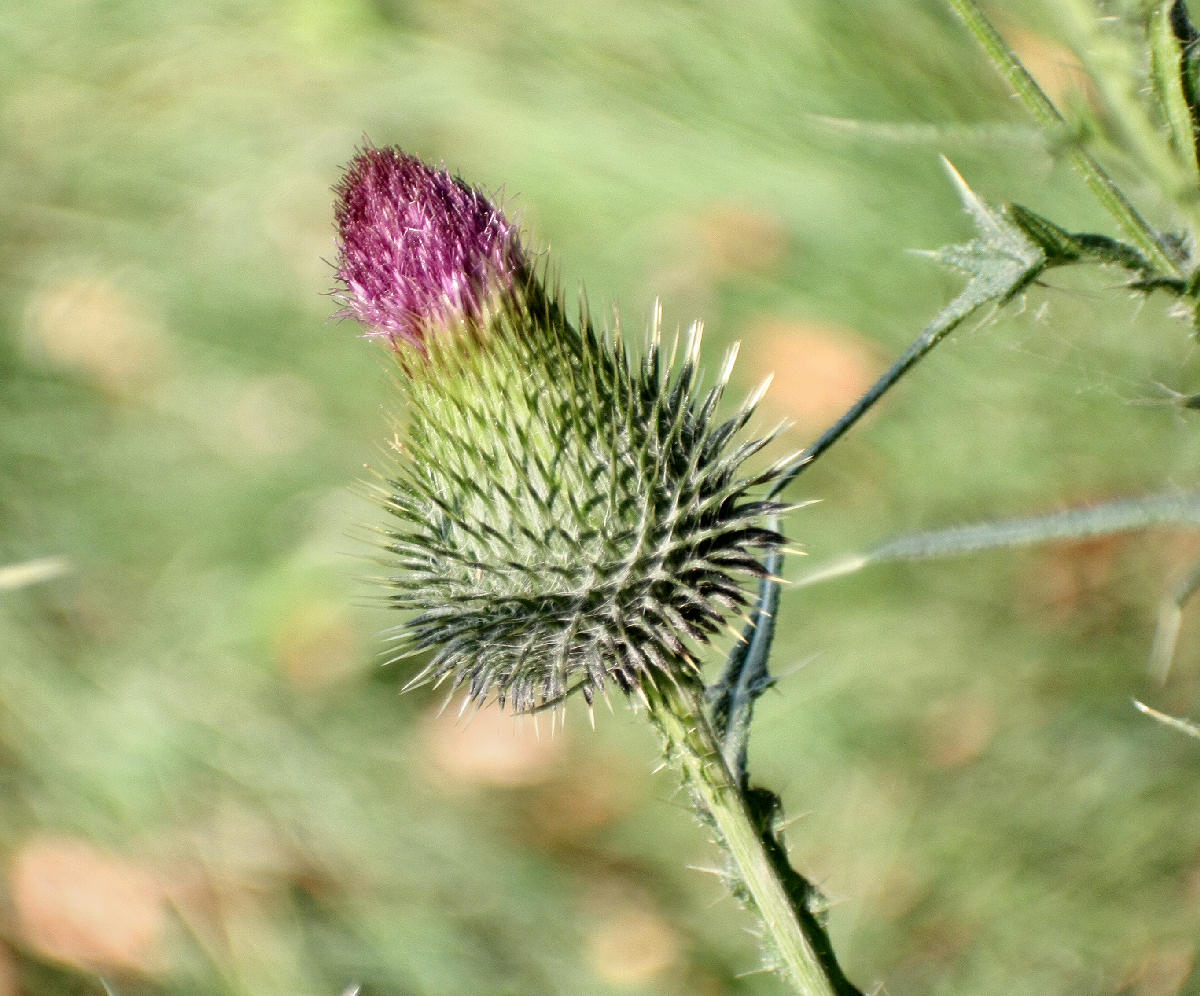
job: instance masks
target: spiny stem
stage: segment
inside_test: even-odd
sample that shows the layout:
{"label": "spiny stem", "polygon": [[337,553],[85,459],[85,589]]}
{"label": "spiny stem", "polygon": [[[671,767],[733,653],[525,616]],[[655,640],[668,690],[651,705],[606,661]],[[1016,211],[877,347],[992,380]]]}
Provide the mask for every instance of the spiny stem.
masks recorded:
{"label": "spiny stem", "polygon": [[750,900],[760,916],[790,982],[802,996],[862,996],[841,972],[827,937],[815,914],[794,901],[768,851],[739,785],[724,760],[714,732],[703,707],[703,689],[662,681],[645,683],[644,690],[650,716],[665,738],[668,758],[680,770],[702,816],[715,827],[720,843],[725,847]]}
{"label": "spiny stem", "polygon": [[868,391],[810,446],[797,456],[790,466],[778,479],[768,493],[768,497],[773,498],[783,491],[807,466],[813,463],[873,407],[876,402],[947,335],[972,313],[980,305],[964,303],[962,307],[955,308],[953,301],[951,306],[942,311]]}
{"label": "spiny stem", "polygon": [[[1062,115],[973,0],[948,0],[1014,92],[1042,127],[1053,133],[1061,133],[1066,123]],[[1096,160],[1076,143],[1071,143],[1067,149],[1068,157],[1101,204],[1114,218],[1124,234],[1139,247],[1149,260],[1165,275],[1180,275],[1178,257],[1128,200]]]}
{"label": "spiny stem", "polygon": [[[754,619],[744,632],[745,650],[734,649],[720,681],[710,691],[721,727],[725,761],[745,784],[748,733],[754,701],[770,683],[766,665],[774,633],[774,612],[779,596],[779,578],[782,574],[783,552],[775,549],[766,563],[767,575],[761,585]],[[896,383],[953,330],[990,298],[971,294],[969,287],[944,308],[868,391],[810,446],[800,453],[782,473],[768,493],[768,499],[776,497],[860,420]],[[1012,285],[1012,292],[1021,285],[1019,280]]]}

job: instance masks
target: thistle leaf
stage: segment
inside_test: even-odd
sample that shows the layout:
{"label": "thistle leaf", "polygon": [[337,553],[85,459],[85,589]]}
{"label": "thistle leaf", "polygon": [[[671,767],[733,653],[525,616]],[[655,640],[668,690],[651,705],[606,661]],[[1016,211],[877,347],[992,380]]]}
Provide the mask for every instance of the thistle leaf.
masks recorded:
{"label": "thistle leaf", "polygon": [[1158,4],[1150,15],[1149,36],[1151,59],[1151,73],[1156,95],[1171,136],[1171,144],[1193,180],[1200,178],[1200,166],[1198,162],[1198,144],[1200,140],[1200,105],[1198,101],[1198,73],[1200,69],[1200,39],[1183,0]]}
{"label": "thistle leaf", "polygon": [[939,262],[968,274],[970,279],[963,291],[944,309],[943,314],[968,313],[986,304],[1002,304],[1018,293],[1037,277],[1047,265],[1047,256],[1042,247],[1001,210],[992,208],[969,187],[961,175],[947,159],[942,161],[957,188],[964,207],[976,227],[977,237],[967,243],[950,246],[925,254]]}

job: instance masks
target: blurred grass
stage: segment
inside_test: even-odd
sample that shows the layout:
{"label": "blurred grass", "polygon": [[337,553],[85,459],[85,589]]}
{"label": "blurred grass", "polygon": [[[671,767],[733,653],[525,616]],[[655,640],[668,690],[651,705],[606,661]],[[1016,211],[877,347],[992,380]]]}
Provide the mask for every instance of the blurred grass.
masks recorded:
{"label": "blurred grass", "polygon": [[[798,447],[824,426],[809,397],[844,357],[848,392],[908,341],[958,285],[904,250],[963,240],[970,232],[936,159],[944,151],[985,198],[1018,200],[1074,228],[1109,230],[1077,181],[1046,154],[952,18],[936,2],[569,4],[307,0],[296,2],[49,1],[0,11],[0,565],[64,556],[67,575],[0,595],[0,846],[4,859],[0,992],[115,992],[368,993],[767,993],[744,916],[696,866],[716,860],[665,776],[651,777],[656,745],[622,707],[593,734],[574,710],[563,733],[531,740],[530,724],[479,716],[466,729],[432,719],[437,701],[396,694],[404,672],[377,666],[386,616],[366,604],[364,550],[347,534],[375,514],[350,488],[388,434],[386,361],[329,316],[330,186],[364,134],[437,160],[508,199],[573,293],[582,282],[598,315],[616,305],[637,330],[661,294],[669,326],[704,317],[714,363],[722,344],[744,337],[743,385],[779,366],[768,415],[801,419],[788,438]],[[1200,635],[1189,621],[1170,684],[1157,689],[1143,675],[1157,597],[1200,550],[1194,536],[1153,535],[877,570],[787,597],[775,669],[790,675],[760,709],[751,770],[805,818],[791,831],[795,861],[834,897],[833,932],[851,978],[895,993],[1195,992],[1200,915],[1200,845],[1194,815],[1195,745],[1133,712],[1133,695],[1173,712],[1195,710]],[[1197,353],[1185,327],[1113,287],[1110,274],[1057,274],[995,320],[964,330],[801,482],[798,496],[824,500],[792,517],[789,533],[818,559],[906,530],[1193,482],[1199,446],[1193,412],[1132,403],[1196,389]],[[1029,25],[1055,65],[1055,22],[1042,5],[1006,5],[1007,28]],[[788,342],[834,344],[829,367]],[[1132,179],[1156,221],[1164,208]]]}

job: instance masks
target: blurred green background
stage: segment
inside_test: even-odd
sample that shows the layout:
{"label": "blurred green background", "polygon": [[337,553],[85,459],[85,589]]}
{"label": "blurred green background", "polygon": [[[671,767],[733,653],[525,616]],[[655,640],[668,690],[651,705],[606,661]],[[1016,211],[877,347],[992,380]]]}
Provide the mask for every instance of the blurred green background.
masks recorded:
{"label": "blurred green background", "polygon": [[[668,328],[705,318],[710,362],[741,338],[740,388],[776,371],[762,424],[791,418],[790,447],[810,441],[962,285],[906,250],[965,240],[971,231],[937,159],[944,152],[986,198],[1020,201],[1073,229],[1111,230],[1076,178],[1047,152],[963,30],[937,0],[539,3],[527,0],[47,0],[6,5],[0,23],[0,566],[51,559],[47,578],[0,592],[0,994],[19,993],[391,993],[724,994],[780,991],[759,965],[751,920],[700,867],[717,862],[638,718],[621,706],[590,730],[581,707],[569,709],[562,732],[485,711],[468,724],[437,715],[437,696],[399,694],[405,667],[381,668],[382,630],[398,621],[370,604],[368,550],[354,533],[379,515],[352,487],[381,456],[389,430],[387,356],[330,316],[331,186],[363,136],[420,154],[503,196],[573,294],[585,285],[593,311],[640,330],[661,295]],[[832,933],[849,976],[890,993],[1200,993],[1200,825],[1196,813],[1198,745],[1134,712],[1132,696],[1178,714],[1195,710],[1200,680],[1200,626],[1187,621],[1170,681],[1158,687],[1144,670],[1158,598],[1200,554],[1196,535],[1159,533],[886,568],[786,595],[774,669],[787,676],[759,708],[750,770],[802,818],[789,832],[794,861],[833,898]],[[794,489],[821,503],[792,515],[787,531],[814,563],[902,531],[1197,483],[1197,414],[1162,401],[1200,388],[1198,348],[1159,298],[1134,299],[1111,273],[1059,273],[991,321],[964,327]],[[1032,3],[1003,5],[1004,29],[1064,102],[1084,107],[1096,92],[1065,46],[1080,43],[1086,3]],[[1155,222],[1171,215],[1115,149],[1111,161]]]}

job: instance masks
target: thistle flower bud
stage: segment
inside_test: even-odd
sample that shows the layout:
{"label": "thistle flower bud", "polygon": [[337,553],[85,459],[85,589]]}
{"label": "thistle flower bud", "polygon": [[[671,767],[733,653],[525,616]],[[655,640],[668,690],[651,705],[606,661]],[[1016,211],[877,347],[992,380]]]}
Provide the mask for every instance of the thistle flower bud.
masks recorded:
{"label": "thistle flower bud", "polygon": [[[713,386],[704,391],[698,366],[699,328],[686,337],[682,358],[662,345],[657,319],[640,357],[630,353],[619,334],[597,331],[584,312],[575,323],[524,260],[511,227],[478,194],[394,151],[369,149],[350,167],[337,211],[344,253],[338,273],[348,289],[349,310],[402,353],[400,384],[408,421],[396,436],[397,459],[380,494],[394,521],[384,534],[390,603],[414,614],[399,638],[431,657],[410,685],[448,682],[478,704],[493,699],[524,712],[557,702],[578,688],[588,701],[611,685],[630,693],[646,681],[699,682],[698,652],[747,599],[746,581],[765,574],[760,557],[783,541],[763,521],[784,508],[750,493],[777,477],[783,462],[753,477],[738,477],[743,463],[770,440],[737,440],[755,408],[753,399],[723,422],[716,413],[732,364],[732,355]],[[406,234],[413,217],[424,220],[420,238]],[[404,361],[413,343],[425,362]]]}
{"label": "thistle flower bud", "polygon": [[368,146],[353,161],[336,189],[339,262],[336,276],[343,288],[337,295],[345,306],[339,317],[353,317],[366,327],[366,335],[387,337],[394,345],[401,339],[420,346],[430,327],[458,319],[481,320],[490,291],[520,281],[526,265],[515,230],[499,210],[482,195],[442,170],[435,170],[397,149]]}

